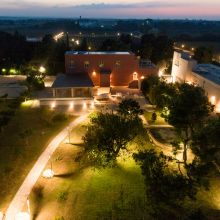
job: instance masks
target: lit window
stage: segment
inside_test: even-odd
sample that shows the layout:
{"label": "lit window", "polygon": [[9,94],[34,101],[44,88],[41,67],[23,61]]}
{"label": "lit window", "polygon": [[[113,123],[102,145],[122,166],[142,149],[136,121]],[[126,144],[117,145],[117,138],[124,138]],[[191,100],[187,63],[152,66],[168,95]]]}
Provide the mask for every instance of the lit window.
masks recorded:
{"label": "lit window", "polygon": [[87,68],[89,68],[90,63],[88,62],[90,61],[85,61],[84,63],[84,67]]}
{"label": "lit window", "polygon": [[100,68],[104,67],[104,62],[102,61],[101,60],[99,66]]}
{"label": "lit window", "polygon": [[75,67],[75,63],[74,60],[70,60],[69,66],[70,68],[74,68]]}
{"label": "lit window", "polygon": [[134,72],[133,75],[133,80],[138,80],[138,77],[137,72]]}

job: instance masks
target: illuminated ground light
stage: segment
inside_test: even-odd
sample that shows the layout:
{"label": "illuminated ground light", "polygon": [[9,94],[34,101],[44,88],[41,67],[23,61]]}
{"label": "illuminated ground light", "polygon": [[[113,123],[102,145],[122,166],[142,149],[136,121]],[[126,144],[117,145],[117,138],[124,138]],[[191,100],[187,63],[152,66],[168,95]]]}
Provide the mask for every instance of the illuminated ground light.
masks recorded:
{"label": "illuminated ground light", "polygon": [[16,215],[15,220],[30,220],[30,216],[29,213],[25,212],[20,212]]}
{"label": "illuminated ground light", "polygon": [[53,177],[54,175],[54,171],[50,169],[46,169],[43,173],[42,177],[43,175],[43,177],[48,179]]}
{"label": "illuminated ground light", "polygon": [[74,103],[72,101],[69,105],[69,110],[73,110],[74,106]]}
{"label": "illuminated ground light", "polygon": [[52,103],[51,104],[51,109],[54,109],[56,107],[56,103],[54,102]]}
{"label": "illuminated ground light", "polygon": [[94,109],[95,105],[93,101],[91,104],[91,109]]}
{"label": "illuminated ground light", "polygon": [[87,109],[87,104],[85,103],[83,103],[83,109]]}
{"label": "illuminated ground light", "polygon": [[41,73],[45,73],[46,71],[45,67],[41,66],[40,65],[39,72]]}

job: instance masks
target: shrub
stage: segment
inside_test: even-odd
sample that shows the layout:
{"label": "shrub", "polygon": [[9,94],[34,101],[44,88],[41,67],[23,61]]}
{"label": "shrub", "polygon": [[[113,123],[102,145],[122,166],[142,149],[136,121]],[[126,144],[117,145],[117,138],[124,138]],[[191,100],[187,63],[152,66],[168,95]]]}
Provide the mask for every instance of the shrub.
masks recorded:
{"label": "shrub", "polygon": [[151,121],[154,122],[157,120],[157,114],[154,112],[151,117]]}
{"label": "shrub", "polygon": [[68,191],[62,191],[61,193],[60,191],[57,197],[58,202],[63,202],[67,200],[68,195]]}
{"label": "shrub", "polygon": [[38,185],[34,187],[33,190],[32,190],[36,198],[39,199],[43,198],[43,191],[44,187],[42,185]]}

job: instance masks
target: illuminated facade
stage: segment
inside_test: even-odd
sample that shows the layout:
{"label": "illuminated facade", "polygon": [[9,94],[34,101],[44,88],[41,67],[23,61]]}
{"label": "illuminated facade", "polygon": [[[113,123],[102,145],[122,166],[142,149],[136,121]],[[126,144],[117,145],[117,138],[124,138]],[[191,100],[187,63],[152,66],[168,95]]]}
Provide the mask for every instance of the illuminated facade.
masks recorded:
{"label": "illuminated facade", "polygon": [[220,113],[220,67],[210,64],[197,64],[197,61],[193,59],[187,54],[182,52],[176,51],[175,50],[173,60],[172,75],[174,82],[186,82],[188,83],[197,85],[201,87],[205,90],[207,96],[208,96],[209,100],[215,107],[215,111],[219,113]]}
{"label": "illuminated facade", "polygon": [[148,61],[139,60],[133,53],[127,52],[99,52],[77,51],[68,51],[65,55],[65,64],[66,74],[58,77],[54,83],[53,88],[53,96],[56,97],[78,97],[93,96],[95,89],[100,88],[121,87],[138,88],[139,81],[145,77],[152,74],[158,74],[158,70],[155,65]]}

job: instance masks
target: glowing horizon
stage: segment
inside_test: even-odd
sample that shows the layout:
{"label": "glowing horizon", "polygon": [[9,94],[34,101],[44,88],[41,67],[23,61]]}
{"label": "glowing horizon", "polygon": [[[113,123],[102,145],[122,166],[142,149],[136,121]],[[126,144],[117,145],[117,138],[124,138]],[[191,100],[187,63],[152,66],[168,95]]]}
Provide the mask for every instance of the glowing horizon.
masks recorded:
{"label": "glowing horizon", "polygon": [[157,18],[183,18],[206,19],[220,19],[220,0],[192,0],[188,2],[181,0],[144,0],[111,0],[110,2],[105,0],[81,0],[80,2],[75,0],[64,0],[61,5],[60,0],[1,0],[0,9],[0,16],[21,16],[54,17],[77,17],[79,16],[95,18],[144,18],[148,17]]}

